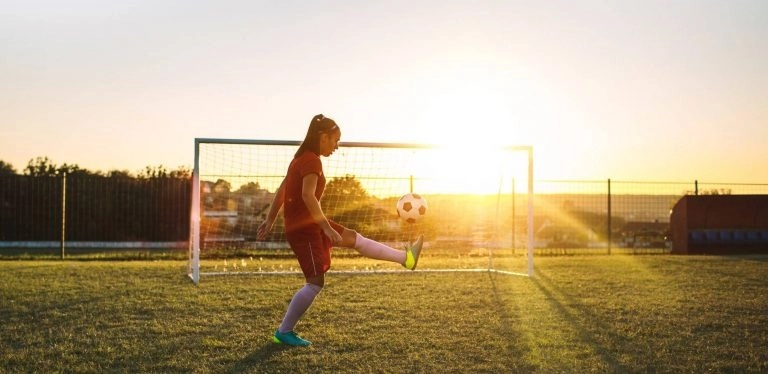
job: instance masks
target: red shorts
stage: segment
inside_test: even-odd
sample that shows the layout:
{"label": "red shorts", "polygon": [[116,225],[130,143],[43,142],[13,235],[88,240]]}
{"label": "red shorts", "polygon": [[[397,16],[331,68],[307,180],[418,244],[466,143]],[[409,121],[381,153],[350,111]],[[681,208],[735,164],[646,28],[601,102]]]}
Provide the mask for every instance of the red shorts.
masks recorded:
{"label": "red shorts", "polygon": [[[330,268],[331,263],[330,252],[333,245],[330,239],[319,229],[316,231],[298,231],[286,233],[287,239],[298,260],[305,277],[313,277],[325,274]],[[329,220],[331,227],[341,235],[345,228],[332,220]]]}

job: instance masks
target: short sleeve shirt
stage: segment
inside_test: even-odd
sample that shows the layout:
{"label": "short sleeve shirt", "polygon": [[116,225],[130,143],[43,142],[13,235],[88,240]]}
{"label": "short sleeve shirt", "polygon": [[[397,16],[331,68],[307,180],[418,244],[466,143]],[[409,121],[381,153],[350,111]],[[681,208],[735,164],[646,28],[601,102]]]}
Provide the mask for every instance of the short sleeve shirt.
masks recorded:
{"label": "short sleeve shirt", "polygon": [[306,175],[315,174],[318,176],[317,185],[315,191],[315,196],[319,201],[322,196],[326,182],[322,167],[322,163],[318,155],[310,151],[305,151],[291,161],[286,177],[284,208],[284,215],[286,232],[305,231],[321,231],[320,226],[313,220],[309,211],[302,198],[303,179]]}

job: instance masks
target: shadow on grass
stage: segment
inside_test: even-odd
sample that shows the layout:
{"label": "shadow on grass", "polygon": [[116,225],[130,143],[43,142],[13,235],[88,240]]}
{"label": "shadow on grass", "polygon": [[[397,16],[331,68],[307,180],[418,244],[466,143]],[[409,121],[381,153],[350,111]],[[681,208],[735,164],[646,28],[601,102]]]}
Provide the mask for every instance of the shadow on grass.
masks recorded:
{"label": "shadow on grass", "polygon": [[280,352],[292,349],[302,349],[302,348],[292,347],[280,344],[277,344],[269,342],[264,345],[260,348],[244,357],[233,365],[227,372],[233,373],[250,372],[261,372],[266,371],[268,363],[273,355]]}
{"label": "shadow on grass", "polygon": [[[624,338],[617,334],[614,327],[602,322],[602,316],[597,315],[572,296],[562,291],[557,289],[557,285],[548,277],[540,271],[532,279],[533,283],[545,297],[554,310],[563,316],[565,321],[569,322],[573,331],[576,331],[580,340],[589,345],[592,349],[608,366],[610,372],[628,372],[629,368],[619,362],[615,356],[615,349],[611,349],[603,345],[586,326],[588,326],[609,336],[612,341],[622,341]],[[577,312],[572,311],[564,305],[568,305],[577,310]],[[565,300],[565,304],[557,299],[559,298]],[[584,325],[583,321],[587,321],[588,325]]]}
{"label": "shadow on grass", "polygon": [[494,300],[496,311],[500,318],[501,326],[498,332],[506,338],[507,346],[507,351],[508,357],[518,358],[522,360],[514,368],[516,372],[535,372],[538,368],[534,365],[528,362],[521,362],[530,354],[530,350],[527,345],[521,343],[524,339],[517,330],[512,327],[518,320],[511,315],[503,299],[500,294],[496,281],[497,274],[488,273]]}

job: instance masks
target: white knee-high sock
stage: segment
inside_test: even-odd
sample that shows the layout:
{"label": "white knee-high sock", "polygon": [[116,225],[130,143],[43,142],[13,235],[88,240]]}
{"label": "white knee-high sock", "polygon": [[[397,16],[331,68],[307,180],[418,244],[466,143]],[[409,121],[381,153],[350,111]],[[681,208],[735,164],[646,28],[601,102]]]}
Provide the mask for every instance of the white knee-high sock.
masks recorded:
{"label": "white knee-high sock", "polygon": [[298,291],[296,293],[289,304],[288,308],[281,324],[277,330],[282,333],[293,331],[299,320],[312,304],[315,298],[323,288],[313,284],[307,283]]}
{"label": "white knee-high sock", "polygon": [[378,242],[364,237],[358,233],[356,237],[355,246],[354,248],[361,254],[367,257],[374,259],[390,261],[395,263],[404,264],[406,260],[406,255],[405,251],[400,251]]}

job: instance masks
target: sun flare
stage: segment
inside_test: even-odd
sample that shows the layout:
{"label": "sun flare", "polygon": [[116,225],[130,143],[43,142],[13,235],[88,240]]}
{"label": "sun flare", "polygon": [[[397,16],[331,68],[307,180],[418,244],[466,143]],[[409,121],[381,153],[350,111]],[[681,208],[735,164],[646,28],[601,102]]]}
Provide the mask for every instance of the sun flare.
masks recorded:
{"label": "sun flare", "polygon": [[437,148],[435,152],[428,154],[428,159],[419,163],[421,170],[415,171],[417,175],[423,176],[418,186],[420,191],[425,192],[433,191],[447,193],[476,194],[486,194],[507,193],[511,191],[516,180],[522,186],[527,175],[527,158],[524,152],[509,151],[509,147],[468,144],[461,145],[445,145]]}

